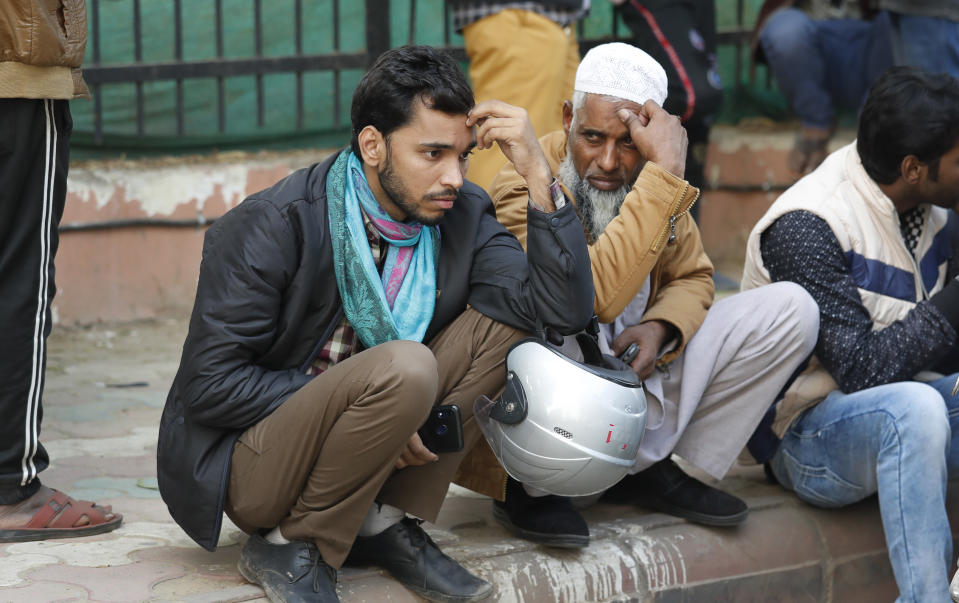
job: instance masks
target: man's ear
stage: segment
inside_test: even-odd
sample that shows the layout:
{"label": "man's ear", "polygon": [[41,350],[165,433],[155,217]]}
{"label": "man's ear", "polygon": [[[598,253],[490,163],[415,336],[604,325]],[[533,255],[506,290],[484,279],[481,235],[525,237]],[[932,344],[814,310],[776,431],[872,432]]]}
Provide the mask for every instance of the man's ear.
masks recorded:
{"label": "man's ear", "polygon": [[572,104],[570,100],[564,101],[562,110],[563,128],[567,136],[569,135],[571,127],[573,115],[573,108]]}
{"label": "man's ear", "polygon": [[386,153],[386,143],[385,139],[376,127],[367,124],[358,135],[358,145],[362,156],[361,158],[364,164],[372,167],[376,167],[384,160]]}
{"label": "man's ear", "polygon": [[921,163],[916,155],[907,155],[902,160],[900,166],[900,176],[906,184],[916,185],[920,180],[927,166]]}

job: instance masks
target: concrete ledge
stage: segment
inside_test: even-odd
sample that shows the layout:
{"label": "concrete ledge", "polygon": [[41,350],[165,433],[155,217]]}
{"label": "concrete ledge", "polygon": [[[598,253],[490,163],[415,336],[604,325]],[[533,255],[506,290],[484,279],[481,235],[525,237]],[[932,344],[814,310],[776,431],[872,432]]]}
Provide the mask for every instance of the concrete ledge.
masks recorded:
{"label": "concrete ledge", "polygon": [[[823,510],[808,506],[778,486],[767,484],[760,468],[738,468],[721,483],[723,488],[748,500],[751,516],[736,528],[709,528],[630,506],[598,504],[583,511],[591,530],[591,546],[581,551],[551,549],[513,538],[492,519],[490,500],[453,488],[436,526],[426,527],[443,550],[495,585],[497,602],[557,601],[601,601],[605,602],[798,601],[872,602],[894,600],[898,593],[888,559],[875,497],[840,510]],[[420,600],[376,569],[345,568],[341,573],[339,591],[343,601],[415,601]],[[959,502],[954,495],[950,500],[951,515],[959,510]]]}

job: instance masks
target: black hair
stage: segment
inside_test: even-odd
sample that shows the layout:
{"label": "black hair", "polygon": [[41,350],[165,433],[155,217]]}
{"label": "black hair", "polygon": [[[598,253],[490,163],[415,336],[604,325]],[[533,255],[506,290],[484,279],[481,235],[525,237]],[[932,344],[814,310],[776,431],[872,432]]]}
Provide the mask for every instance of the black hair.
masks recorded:
{"label": "black hair", "polygon": [[391,132],[407,124],[412,117],[415,100],[420,99],[430,108],[452,115],[468,113],[474,107],[474,96],[465,76],[456,63],[450,56],[430,46],[402,46],[383,53],[357,85],[352,98],[351,115],[352,130],[351,143],[353,152],[362,161],[357,135],[368,125],[374,126],[388,139]]}
{"label": "black hair", "polygon": [[938,176],[939,159],[959,142],[959,80],[945,74],[932,75],[913,67],[894,67],[887,71],[872,85],[859,119],[857,139],[857,149],[866,172],[878,184],[891,184],[899,178],[902,160],[909,155],[913,155],[930,168],[930,176],[934,181]]}

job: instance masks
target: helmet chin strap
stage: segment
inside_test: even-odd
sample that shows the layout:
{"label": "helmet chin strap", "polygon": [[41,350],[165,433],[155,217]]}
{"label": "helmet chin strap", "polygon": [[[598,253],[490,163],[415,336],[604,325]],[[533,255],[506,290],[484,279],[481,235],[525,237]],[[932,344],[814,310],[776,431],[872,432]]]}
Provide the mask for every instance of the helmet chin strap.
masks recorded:
{"label": "helmet chin strap", "polygon": [[549,344],[556,346],[562,346],[563,342],[563,338],[562,334],[543,323],[541,318],[537,315],[535,334],[537,338]]}
{"label": "helmet chin strap", "polygon": [[[619,371],[632,372],[630,365],[639,349],[637,345],[633,344],[619,357],[603,354],[598,341],[600,330],[598,317],[594,314],[585,328],[572,336],[579,348],[582,355],[582,363],[589,366]],[[548,345],[558,349],[564,347],[564,337],[559,333],[543,323],[541,318],[537,316],[535,334],[537,339],[544,342]],[[568,355],[566,351],[560,350],[563,355]]]}
{"label": "helmet chin strap", "polygon": [[580,332],[575,335],[576,341],[580,348],[583,355],[583,363],[592,366],[601,367],[605,365],[601,351],[596,337],[589,333],[585,332]]}

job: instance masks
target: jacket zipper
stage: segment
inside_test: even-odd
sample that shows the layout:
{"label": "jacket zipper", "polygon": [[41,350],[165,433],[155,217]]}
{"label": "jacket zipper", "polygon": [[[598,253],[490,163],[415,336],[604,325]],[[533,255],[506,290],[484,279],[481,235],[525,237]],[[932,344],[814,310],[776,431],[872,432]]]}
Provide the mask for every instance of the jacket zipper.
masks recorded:
{"label": "jacket zipper", "polygon": [[[922,277],[921,269],[914,253],[910,251],[900,232],[899,240],[903,249],[910,260],[914,269],[914,282],[918,282],[921,296],[918,301],[924,301],[929,299],[929,294]],[[928,233],[927,223],[928,219],[928,214],[924,213],[922,235],[923,240],[917,241],[917,251],[919,248]]]}
{"label": "jacket zipper", "polygon": [[918,282],[921,296],[918,301],[923,301],[928,300],[930,296],[924,282],[919,264],[915,257],[903,243],[903,247],[909,256],[915,271],[914,276],[915,281]]}
{"label": "jacket zipper", "polygon": [[319,341],[314,347],[312,351],[304,363],[302,363],[299,369],[299,373],[305,373],[310,367],[315,359],[319,354],[325,344],[341,321],[345,313],[344,307],[341,305],[335,314],[331,323],[326,327],[325,331]]}
{"label": "jacket zipper", "polygon": [[[657,253],[661,249],[664,243],[671,244],[675,241],[675,225],[677,220],[688,212],[695,203],[699,196],[698,194],[694,195],[691,201],[683,208],[684,203],[691,187],[687,181],[680,196],[670,209],[670,216],[668,222],[664,227],[655,241],[652,251]],[[683,209],[679,213],[675,213],[681,208]]]}

